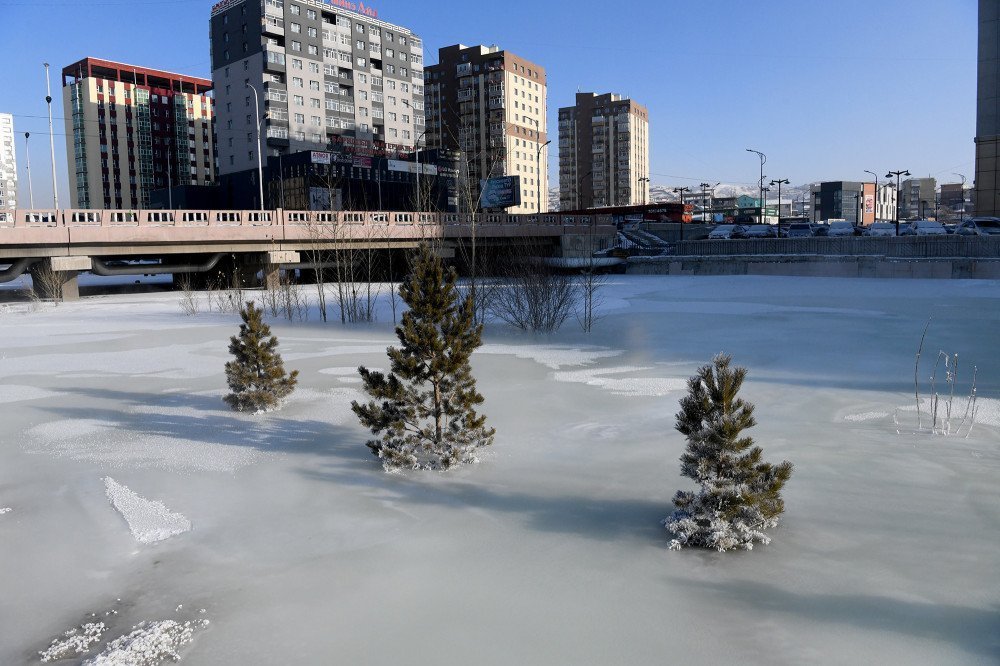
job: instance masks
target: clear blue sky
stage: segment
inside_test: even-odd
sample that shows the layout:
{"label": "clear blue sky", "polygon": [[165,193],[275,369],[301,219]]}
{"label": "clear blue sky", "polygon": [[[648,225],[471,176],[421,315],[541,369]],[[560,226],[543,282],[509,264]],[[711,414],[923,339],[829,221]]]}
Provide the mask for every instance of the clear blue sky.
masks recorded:
{"label": "clear blue sky", "polygon": [[[683,185],[700,182],[756,183],[760,163],[747,147],[767,153],[766,175],[800,184],[821,180],[862,180],[865,172],[902,169],[956,183],[955,171],[974,178],[977,23],[977,0],[839,0],[772,0],[766,3],[741,0],[638,0],[622,2],[427,0],[372,0],[382,19],[408,27],[424,38],[427,64],[435,62],[437,48],[455,43],[495,43],[547,68],[549,79],[549,122],[554,134],[558,107],[571,104],[576,91],[619,92],[648,106],[651,120],[651,162],[654,184]],[[43,61],[51,62],[57,100],[60,68],[88,55],[210,78],[208,39],[209,0],[0,0],[0,38],[6,63],[0,70],[0,111],[15,113],[22,198],[25,203],[23,131],[31,131],[31,159],[37,206],[51,201]],[[61,199],[67,194],[66,153],[61,120],[56,121],[56,157]],[[552,154],[550,185],[557,185],[557,161]]]}

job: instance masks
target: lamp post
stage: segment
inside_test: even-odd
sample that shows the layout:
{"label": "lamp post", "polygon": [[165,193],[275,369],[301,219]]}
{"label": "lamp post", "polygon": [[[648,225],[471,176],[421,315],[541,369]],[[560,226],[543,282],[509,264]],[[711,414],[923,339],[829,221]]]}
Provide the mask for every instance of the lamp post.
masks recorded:
{"label": "lamp post", "polygon": [[52,101],[49,74],[49,63],[45,62],[44,65],[46,77],[47,94],[45,98],[48,108],[48,119],[49,127],[50,147],[54,208],[58,210],[59,206],[56,173],[52,110]]}
{"label": "lamp post", "polygon": [[260,199],[260,208],[262,212],[265,209],[263,183],[262,156],[261,145],[262,141],[261,134],[261,129],[262,119],[260,114],[258,93],[254,87],[247,83],[246,87],[250,89],[254,95],[256,116],[257,118],[257,146],[258,168],[259,191]]}
{"label": "lamp post", "polygon": [[536,178],[538,185],[538,199],[537,203],[538,205],[537,210],[539,215],[542,213],[542,184],[540,162],[541,151],[553,142],[550,140],[542,144],[539,145],[536,152]]}
{"label": "lamp post", "polygon": [[31,178],[30,165],[30,154],[28,142],[30,136],[30,132],[25,132],[25,145],[26,165],[26,169],[29,193],[29,205],[30,209],[34,209],[33,191]]}
{"label": "lamp post", "polygon": [[771,191],[771,187],[761,187],[761,199],[762,205],[761,209],[760,224],[764,224],[765,217],[766,203],[766,195]]}
{"label": "lamp post", "polygon": [[875,199],[873,203],[873,223],[878,221],[877,215],[879,186],[878,185],[878,177],[876,173],[872,171],[868,170],[864,170],[864,172],[872,175],[874,179],[874,191],[873,191]]}
{"label": "lamp post", "polygon": [[703,182],[699,184],[702,191],[702,197],[703,209],[702,220],[703,224],[706,222],[705,217],[705,212],[704,210],[705,202],[708,201],[707,195],[707,191],[711,190],[713,194],[713,200],[714,198],[714,190],[720,183],[716,183],[714,186],[708,183]]}
{"label": "lamp post", "polygon": [[[647,203],[646,191],[647,189],[644,185],[642,188],[642,198],[644,207]],[[651,182],[649,177],[643,177],[639,178],[639,182],[643,184],[647,185]]]}
{"label": "lamp post", "polygon": [[964,224],[965,198],[965,194],[966,176],[962,174],[956,173],[953,172],[953,175],[959,176],[962,180],[961,204],[960,219],[960,224]]}
{"label": "lamp post", "polygon": [[685,212],[684,196],[686,192],[690,192],[690,188],[684,187],[680,187],[672,189],[674,193],[679,193],[682,210],[681,209],[680,228],[680,240],[684,241],[684,216]]}
{"label": "lamp post", "polygon": [[577,209],[582,209],[582,203],[583,199],[582,194],[582,184],[585,179],[593,176],[593,170],[591,170],[578,179],[577,184]]}
{"label": "lamp post", "polygon": [[899,237],[900,211],[900,205],[901,201],[900,192],[900,182],[901,176],[905,176],[909,177],[912,174],[907,170],[902,170],[900,171],[891,171],[887,173],[886,178],[896,177],[896,190],[897,200],[895,208],[895,218],[896,236]]}
{"label": "lamp post", "polygon": [[779,179],[777,180],[771,180],[770,183],[772,186],[776,184],[778,187],[778,203],[777,201],[778,210],[777,212],[778,222],[776,230],[776,237],[778,237],[780,230],[780,223],[781,201],[781,188],[782,184],[786,185],[790,184],[790,180],[786,179]]}
{"label": "lamp post", "polygon": [[764,176],[763,169],[766,162],[766,156],[763,152],[756,150],[747,148],[745,151],[755,153],[760,158],[760,176],[759,185],[761,206],[760,213],[760,221],[763,222],[763,203],[764,191]]}

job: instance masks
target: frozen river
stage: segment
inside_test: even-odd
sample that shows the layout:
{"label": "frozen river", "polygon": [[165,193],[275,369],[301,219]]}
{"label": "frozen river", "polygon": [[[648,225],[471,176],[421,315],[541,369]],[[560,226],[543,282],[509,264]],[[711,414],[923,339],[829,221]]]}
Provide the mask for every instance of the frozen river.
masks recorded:
{"label": "frozen river", "polygon": [[[231,414],[223,403],[228,337],[237,331],[237,315],[182,315],[177,294],[115,295],[57,306],[0,305],[0,664],[36,663],[52,640],[84,622],[104,622],[100,638],[64,664],[92,657],[142,621],[190,623],[179,654],[187,664],[495,664],[814,663],[989,664],[1000,658],[1000,283],[991,281],[910,281],[743,277],[614,277],[603,292],[602,318],[588,336],[571,320],[557,336],[536,337],[489,325],[473,364],[497,440],[480,465],[445,473],[386,474],[371,455],[349,403],[360,397],[356,366],[387,368],[384,348],[395,341],[387,308],[374,326],[271,321],[288,369],[300,369],[299,388],[282,411],[262,417]],[[750,432],[771,461],[790,460],[796,469],[784,492],[787,510],[771,544],[746,552],[667,551],[670,536],[660,525],[677,489],[694,487],[678,473],[684,439],[672,428],[686,379],[721,350],[750,369],[743,396],[755,403],[759,426]],[[926,381],[938,350],[961,355],[955,406],[964,409],[973,364],[978,366],[977,422],[968,437],[918,432],[913,392],[914,357],[925,323],[931,317],[920,375]],[[171,635],[173,625],[158,624],[148,634]]]}

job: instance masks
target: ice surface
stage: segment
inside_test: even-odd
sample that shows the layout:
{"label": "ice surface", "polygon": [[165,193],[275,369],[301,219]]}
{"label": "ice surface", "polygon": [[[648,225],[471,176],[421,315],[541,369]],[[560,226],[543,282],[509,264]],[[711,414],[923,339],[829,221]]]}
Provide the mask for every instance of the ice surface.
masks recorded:
{"label": "ice surface", "polygon": [[[111,627],[82,659],[145,642],[175,652],[185,622],[211,616],[212,626],[181,652],[185,664],[373,663],[475,664],[828,663],[980,664],[1000,662],[1000,540],[1000,340],[1000,283],[988,281],[849,280],[757,277],[613,277],[594,333],[583,334],[572,320],[557,335],[530,336],[490,323],[472,363],[496,440],[481,464],[443,474],[385,474],[367,449],[349,401],[365,398],[354,381],[357,366],[387,368],[385,347],[396,342],[384,302],[378,324],[359,326],[269,319],[289,369],[300,369],[300,385],[280,411],[258,417],[232,413],[223,402],[228,339],[239,329],[236,315],[182,315],[176,294],[108,296],[0,315],[0,384],[3,396],[36,396],[0,406],[0,503],[16,510],[0,518],[0,664],[35,663],[54,638],[118,596],[130,600],[113,615],[87,619]],[[748,553],[668,552],[670,536],[661,526],[676,491],[695,487],[678,472],[684,439],[672,429],[685,379],[722,350],[751,370],[743,389],[760,425],[750,431],[769,461],[790,460],[796,469],[784,492],[787,508],[771,544]],[[979,367],[977,424],[967,439],[916,431],[912,363],[924,324],[934,314],[925,349],[951,349]],[[137,548],[98,480],[109,475],[195,524],[184,536]]]}
{"label": "ice surface", "polygon": [[36,387],[11,385],[0,385],[0,404],[5,404],[38,400],[60,395],[58,392],[41,389]]}
{"label": "ice surface", "polygon": [[2,507],[4,508],[0,508],[0,516],[10,513],[14,510],[13,509],[9,507]]}
{"label": "ice surface", "polygon": [[107,630],[107,626],[102,622],[88,622],[65,632],[59,637],[53,640],[47,649],[39,653],[41,662],[57,661],[76,657],[87,653],[96,644],[100,642],[101,638]]}
{"label": "ice surface", "polygon": [[191,522],[183,515],[171,512],[161,502],[145,499],[119,483],[107,476],[104,480],[108,498],[112,505],[125,519],[134,538],[141,544],[152,544],[191,530]]}

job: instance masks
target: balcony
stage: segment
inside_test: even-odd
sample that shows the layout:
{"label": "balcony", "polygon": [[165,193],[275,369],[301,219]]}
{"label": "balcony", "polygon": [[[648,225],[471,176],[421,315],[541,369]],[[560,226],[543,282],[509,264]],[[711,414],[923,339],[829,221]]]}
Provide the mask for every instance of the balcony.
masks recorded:
{"label": "balcony", "polygon": [[458,99],[460,102],[473,100],[475,91],[473,88],[469,87],[470,88],[463,88],[458,91]]}
{"label": "balcony", "polygon": [[266,34],[278,36],[284,36],[284,19],[272,16],[266,16],[261,19],[262,29],[263,33]]}
{"label": "balcony", "polygon": [[503,83],[504,79],[504,71],[492,71],[486,75],[486,81],[491,84]]}
{"label": "balcony", "polygon": [[503,109],[505,105],[503,97],[489,97],[488,108],[491,110],[496,110]]}

